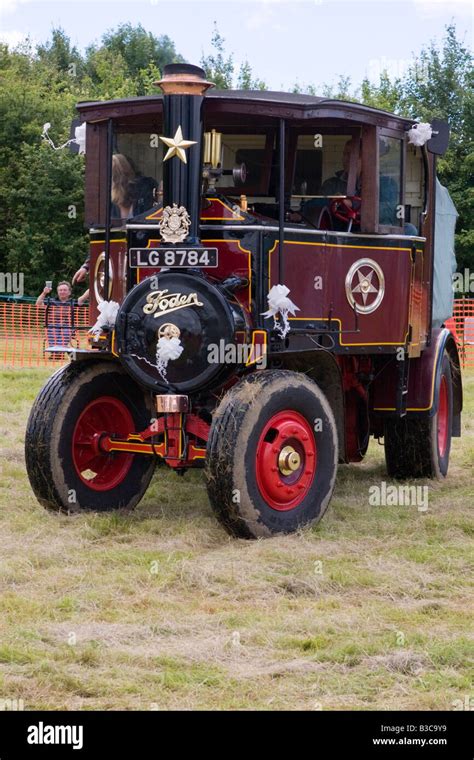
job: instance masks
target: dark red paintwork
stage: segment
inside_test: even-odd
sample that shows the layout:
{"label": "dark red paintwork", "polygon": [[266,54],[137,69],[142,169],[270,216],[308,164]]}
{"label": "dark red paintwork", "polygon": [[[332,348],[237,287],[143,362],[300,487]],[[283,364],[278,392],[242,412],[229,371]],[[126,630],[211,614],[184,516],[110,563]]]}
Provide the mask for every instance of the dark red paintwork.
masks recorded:
{"label": "dark red paintwork", "polygon": [[[442,355],[443,348],[447,338],[450,334],[447,329],[438,329],[433,331],[431,344],[424,351],[421,357],[410,360],[407,406],[407,412],[428,412],[432,410],[435,399],[435,380],[436,370]],[[396,396],[397,360],[394,356],[380,372],[373,388],[372,407],[375,412],[395,412]]]}

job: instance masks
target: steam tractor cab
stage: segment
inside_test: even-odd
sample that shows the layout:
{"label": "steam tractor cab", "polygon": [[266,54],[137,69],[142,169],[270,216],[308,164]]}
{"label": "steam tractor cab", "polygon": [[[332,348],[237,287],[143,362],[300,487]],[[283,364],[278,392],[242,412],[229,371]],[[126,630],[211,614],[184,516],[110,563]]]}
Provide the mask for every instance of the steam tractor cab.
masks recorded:
{"label": "steam tractor cab", "polygon": [[62,510],[132,508],[144,494],[158,460],[183,475],[188,467],[204,467],[209,497],[218,518],[233,535],[250,538],[288,532],[320,519],[331,500],[338,463],[361,462],[371,436],[384,441],[388,476],[399,478],[439,478],[447,475],[452,436],[459,436],[462,395],[458,353],[451,333],[442,325],[452,312],[437,303],[432,283],[439,276],[448,299],[452,282],[442,274],[450,264],[435,242],[437,192],[436,155],[446,151],[448,126],[439,121],[415,126],[405,118],[357,104],[302,95],[255,91],[214,91],[199,67],[177,64],[166,67],[158,95],[105,102],[81,102],[77,109],[86,128],[86,223],[90,232],[89,272],[91,300],[90,349],[71,351],[71,362],[52,376],[35,400],[26,434],[26,461],[32,487],[41,505]]}

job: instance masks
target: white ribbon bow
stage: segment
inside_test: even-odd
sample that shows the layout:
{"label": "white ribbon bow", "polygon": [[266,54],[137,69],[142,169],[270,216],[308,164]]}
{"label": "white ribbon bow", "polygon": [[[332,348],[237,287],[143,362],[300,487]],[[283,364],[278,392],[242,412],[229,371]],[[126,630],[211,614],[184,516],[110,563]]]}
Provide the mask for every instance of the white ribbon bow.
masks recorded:
{"label": "white ribbon bow", "polygon": [[184,349],[179,338],[175,337],[170,338],[164,337],[160,337],[157,344],[156,361],[158,370],[165,381],[166,379],[166,369],[169,361],[179,358]]}
{"label": "white ribbon bow", "polygon": [[114,328],[119,308],[119,304],[114,301],[103,301],[98,304],[99,315],[95,324],[89,331],[91,333],[97,338],[104,327]]}
{"label": "white ribbon bow", "polygon": [[[274,321],[274,328],[280,335],[283,340],[290,330],[290,326],[288,318],[289,313],[293,315],[300,309],[287,297],[290,291],[288,287],[284,285],[279,284],[272,287],[269,292],[267,297],[269,309],[262,314],[265,318],[273,317]],[[281,322],[275,318],[278,313],[281,317]]]}
{"label": "white ribbon bow", "polygon": [[423,146],[432,136],[433,131],[431,125],[428,123],[419,123],[413,125],[408,132],[408,142],[416,146]]}

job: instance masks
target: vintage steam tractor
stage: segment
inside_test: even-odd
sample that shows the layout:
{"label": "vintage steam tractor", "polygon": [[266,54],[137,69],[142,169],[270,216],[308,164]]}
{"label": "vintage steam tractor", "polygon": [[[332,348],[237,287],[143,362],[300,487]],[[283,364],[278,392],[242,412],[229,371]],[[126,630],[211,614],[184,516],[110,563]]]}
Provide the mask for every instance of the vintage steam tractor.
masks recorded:
{"label": "vintage steam tractor", "polygon": [[446,477],[452,436],[460,436],[462,389],[457,344],[443,322],[451,315],[452,228],[438,224],[446,193],[436,180],[436,156],[447,150],[448,128],[441,120],[416,126],[407,119],[362,105],[303,95],[256,91],[213,91],[200,68],[180,63],[166,67],[158,95],[105,102],[81,102],[77,109],[86,128],[86,223],[90,231],[90,257],[83,267],[89,271],[91,302],[90,349],[70,351],[70,362],[50,378],[33,404],[26,435],[26,462],[31,485],[42,506],[61,510],[131,508],[140,501],[159,461],[182,475],[190,467],[204,467],[210,501],[219,519],[233,535],[248,538],[293,531],[322,517],[331,500],[338,464],[362,461],[371,435],[383,441],[390,478]]}

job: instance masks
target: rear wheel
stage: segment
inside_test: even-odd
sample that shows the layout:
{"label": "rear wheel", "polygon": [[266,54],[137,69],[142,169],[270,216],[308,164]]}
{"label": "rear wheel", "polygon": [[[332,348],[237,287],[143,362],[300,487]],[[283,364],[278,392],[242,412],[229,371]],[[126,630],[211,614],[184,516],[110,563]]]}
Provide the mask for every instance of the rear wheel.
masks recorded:
{"label": "rear wheel", "polygon": [[442,478],[447,475],[451,445],[453,410],[453,396],[452,379],[449,355],[445,351],[442,360],[438,391],[438,410],[432,417],[406,417],[399,419],[386,419],[384,427],[384,439],[386,464],[389,476],[401,479],[422,477],[429,478]]}
{"label": "rear wheel", "polygon": [[25,444],[26,466],[31,485],[38,500],[44,507],[74,511],[80,509],[103,510],[134,507],[143,495],[152,477],[155,463],[154,457],[124,452],[103,452],[100,446],[100,438],[105,435],[126,438],[130,432],[144,430],[150,423],[153,411],[148,405],[143,393],[118,365],[108,362],[95,363],[85,362],[66,366],[57,371],[47,382],[34,402],[27,425]]}
{"label": "rear wheel", "polygon": [[287,371],[266,371],[256,373],[236,385],[228,392],[215,412],[208,443],[207,484],[210,499],[217,516],[231,534],[245,538],[255,538],[290,532],[320,519],[328,506],[335,483],[338,454],[336,426],[330,406],[320,388],[303,375]]}

